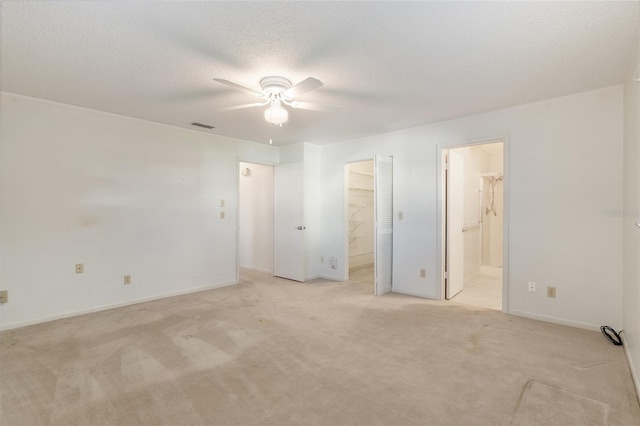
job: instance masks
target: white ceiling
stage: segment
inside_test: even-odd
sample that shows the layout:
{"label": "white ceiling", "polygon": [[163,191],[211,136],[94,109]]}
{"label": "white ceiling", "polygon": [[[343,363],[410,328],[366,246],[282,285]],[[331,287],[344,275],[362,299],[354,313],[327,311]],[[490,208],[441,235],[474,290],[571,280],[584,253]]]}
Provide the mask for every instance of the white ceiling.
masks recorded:
{"label": "white ceiling", "polygon": [[[631,70],[639,37],[640,2],[212,2],[96,1],[3,1],[2,6],[2,90],[187,128],[194,120],[217,126],[209,132],[267,144],[270,137],[279,146],[302,141],[325,144],[416,126],[622,83]],[[258,90],[261,77],[277,74],[289,78],[294,84],[310,76],[320,79],[325,86],[304,96],[300,100],[342,105],[342,109],[332,113],[292,110],[289,123],[280,128],[265,123],[262,108],[215,113],[217,107],[254,102],[255,98],[217,83],[212,78],[227,79]]]}

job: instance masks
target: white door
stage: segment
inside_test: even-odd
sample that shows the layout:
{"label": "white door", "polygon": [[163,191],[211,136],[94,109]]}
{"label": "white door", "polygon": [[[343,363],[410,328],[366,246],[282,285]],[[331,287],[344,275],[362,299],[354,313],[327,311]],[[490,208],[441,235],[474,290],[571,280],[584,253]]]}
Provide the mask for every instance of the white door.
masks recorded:
{"label": "white door", "polygon": [[393,166],[392,157],[376,155],[374,159],[374,199],[375,243],[374,247],[375,267],[375,295],[380,295],[391,291],[392,285],[392,263],[393,241]]}
{"label": "white door", "polygon": [[464,259],[463,231],[464,223],[464,158],[459,154],[452,150],[448,151],[448,163],[446,193],[446,241],[447,247],[446,254],[447,258],[446,299],[451,299],[463,289],[464,273],[463,269]]}
{"label": "white door", "polygon": [[306,277],[306,258],[304,232],[305,228],[303,218],[303,162],[294,162],[274,166],[274,249],[273,270],[274,276],[304,282]]}

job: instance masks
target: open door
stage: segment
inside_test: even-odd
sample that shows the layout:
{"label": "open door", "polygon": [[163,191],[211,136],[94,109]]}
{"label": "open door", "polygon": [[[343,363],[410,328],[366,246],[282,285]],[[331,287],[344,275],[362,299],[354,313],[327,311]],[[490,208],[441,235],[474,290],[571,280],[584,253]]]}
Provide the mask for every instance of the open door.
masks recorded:
{"label": "open door", "polygon": [[452,150],[448,150],[448,154],[446,186],[446,293],[446,299],[451,299],[463,289],[464,277],[464,250],[463,231],[464,223],[464,157]]}
{"label": "open door", "polygon": [[376,155],[374,159],[374,201],[375,243],[374,248],[375,252],[374,256],[375,260],[375,294],[380,295],[391,291],[392,287],[392,263],[393,241],[393,166],[392,157]]}
{"label": "open door", "polygon": [[306,280],[306,269],[305,232],[303,204],[304,187],[303,172],[303,161],[277,165],[274,169],[274,246],[273,272],[275,276],[302,282]]}

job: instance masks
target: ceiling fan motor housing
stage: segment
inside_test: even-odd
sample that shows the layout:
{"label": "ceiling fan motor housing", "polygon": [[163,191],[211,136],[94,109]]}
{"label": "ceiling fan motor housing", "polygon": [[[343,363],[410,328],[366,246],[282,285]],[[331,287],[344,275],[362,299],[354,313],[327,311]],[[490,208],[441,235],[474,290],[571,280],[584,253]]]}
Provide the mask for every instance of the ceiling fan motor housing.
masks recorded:
{"label": "ceiling fan motor housing", "polygon": [[287,79],[283,77],[273,76],[263,78],[260,82],[260,85],[264,94],[268,97],[275,95],[280,95],[292,87],[292,83]]}

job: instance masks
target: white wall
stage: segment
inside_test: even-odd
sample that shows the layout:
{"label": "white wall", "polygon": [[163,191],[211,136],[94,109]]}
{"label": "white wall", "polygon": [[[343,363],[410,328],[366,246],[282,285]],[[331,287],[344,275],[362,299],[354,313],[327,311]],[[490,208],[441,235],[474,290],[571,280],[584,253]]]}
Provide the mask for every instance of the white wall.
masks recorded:
{"label": "white wall", "polygon": [[[273,222],[274,218],[273,201],[273,166],[269,166],[252,163],[240,162],[239,188],[239,263],[241,267],[272,274],[273,268]],[[243,173],[243,169],[249,171]]]}
{"label": "white wall", "polygon": [[[640,82],[633,81],[629,78],[624,87],[624,202],[621,216],[611,219],[622,226],[624,239],[624,336],[631,369],[636,385],[636,389],[640,391],[640,230],[635,226],[635,222],[640,222]],[[638,67],[634,76],[640,79],[640,59],[638,59]],[[640,58],[640,44],[637,57]]]}
{"label": "white wall", "polygon": [[[442,123],[326,146],[323,151],[322,255],[344,258],[344,164],[382,154],[394,156],[394,212],[404,211],[404,220],[394,220],[394,291],[432,298],[441,297],[441,284],[438,276],[437,205],[437,189],[438,145],[508,135],[508,180],[510,220],[509,230],[509,311],[516,314],[592,328],[605,324],[620,327],[622,323],[622,230],[618,222],[603,213],[622,205],[622,115],[623,94],[622,85],[606,88]],[[341,264],[335,272],[323,263],[320,274],[340,279],[346,276]],[[545,297],[545,286],[557,286],[557,297],[553,300]],[[537,281],[539,292],[531,294],[527,292],[527,281]],[[419,278],[419,268],[427,268],[427,279]]]}
{"label": "white wall", "polygon": [[[9,294],[9,303],[0,307],[0,327],[6,328],[100,308],[236,282],[237,157],[256,162],[276,163],[279,150],[271,147],[40,100],[2,93],[2,121],[0,200],[0,281]],[[85,274],[74,274],[75,263],[84,263]],[[132,274],[132,285],[123,286],[124,274]],[[225,210],[226,220],[219,219],[220,210]],[[226,208],[219,208],[220,199],[225,199]]]}
{"label": "white wall", "polygon": [[[484,238],[489,242],[488,256],[487,257],[489,261],[487,265],[497,267],[502,267],[503,251],[503,230],[504,208],[504,200],[503,193],[505,185],[503,181],[499,181],[495,186],[494,197],[495,195],[494,203],[498,217],[491,213],[484,216],[489,223],[489,233],[488,238]],[[502,150],[498,153],[491,156],[491,163],[490,172],[503,175],[503,155]]]}

